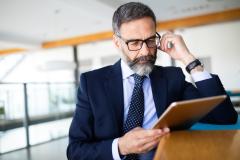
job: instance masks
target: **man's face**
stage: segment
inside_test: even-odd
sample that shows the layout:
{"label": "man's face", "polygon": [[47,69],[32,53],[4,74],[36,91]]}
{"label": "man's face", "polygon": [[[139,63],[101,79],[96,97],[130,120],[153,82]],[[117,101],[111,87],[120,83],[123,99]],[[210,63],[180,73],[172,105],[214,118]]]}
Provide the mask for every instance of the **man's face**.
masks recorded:
{"label": "man's face", "polygon": [[[134,72],[140,75],[145,75],[149,74],[152,70],[154,66],[154,64],[156,60],[157,47],[148,47],[145,41],[142,45],[141,49],[137,50],[131,51],[131,44],[133,48],[135,44],[135,40],[144,40],[149,39],[150,42],[152,38],[154,41],[155,39],[150,37],[156,37],[156,30],[154,22],[150,17],[147,17],[136,20],[135,20],[128,22],[122,24],[120,30],[120,37],[122,38],[116,37],[115,38],[115,42],[118,48],[122,51],[122,55],[121,56],[122,58],[129,66]],[[131,43],[126,44],[126,42],[130,42]],[[132,63],[135,62],[137,63]]]}

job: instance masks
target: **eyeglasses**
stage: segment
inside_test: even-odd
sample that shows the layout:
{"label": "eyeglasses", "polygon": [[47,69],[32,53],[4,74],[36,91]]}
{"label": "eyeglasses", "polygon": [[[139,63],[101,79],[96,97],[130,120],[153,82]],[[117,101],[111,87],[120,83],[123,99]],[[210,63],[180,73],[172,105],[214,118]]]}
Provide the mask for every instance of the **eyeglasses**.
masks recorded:
{"label": "eyeglasses", "polygon": [[123,39],[120,35],[116,35],[123,40],[128,47],[128,50],[131,51],[137,51],[141,49],[143,45],[143,43],[146,43],[147,47],[150,48],[155,48],[160,44],[160,40],[161,36],[156,32],[156,34],[155,35],[148,38],[144,40],[138,39],[127,40]]}

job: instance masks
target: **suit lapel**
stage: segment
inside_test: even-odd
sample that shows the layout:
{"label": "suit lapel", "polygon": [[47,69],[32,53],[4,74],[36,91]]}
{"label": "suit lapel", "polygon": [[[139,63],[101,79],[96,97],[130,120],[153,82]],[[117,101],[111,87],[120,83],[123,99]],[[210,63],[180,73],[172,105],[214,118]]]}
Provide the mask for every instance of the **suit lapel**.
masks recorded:
{"label": "suit lapel", "polygon": [[[111,108],[113,115],[113,119],[116,123],[116,128],[117,126],[119,137],[122,133],[123,122],[124,110],[123,87],[122,73],[121,68],[121,64],[119,60],[115,65],[113,65],[111,70],[106,74],[104,85],[106,92],[107,97],[109,100]],[[150,75],[152,91],[153,93],[153,97],[158,117],[163,113],[166,107],[167,103],[167,81],[164,77],[162,71],[161,73],[162,68],[158,69],[160,68],[155,67]]]}
{"label": "suit lapel", "polygon": [[113,118],[116,122],[116,127],[118,127],[118,132],[121,136],[122,133],[123,119],[124,114],[123,109],[124,111],[123,89],[123,85],[122,74],[121,70],[120,61],[119,61],[114,65],[113,64],[112,69],[106,76],[106,80],[104,84],[106,91],[107,98],[109,99],[112,112],[113,112]]}
{"label": "suit lapel", "polygon": [[164,78],[163,73],[162,71],[161,73],[162,68],[158,69],[160,68],[155,67],[150,75],[152,91],[153,93],[153,97],[155,104],[158,117],[163,113],[166,107],[167,103],[167,80]]}

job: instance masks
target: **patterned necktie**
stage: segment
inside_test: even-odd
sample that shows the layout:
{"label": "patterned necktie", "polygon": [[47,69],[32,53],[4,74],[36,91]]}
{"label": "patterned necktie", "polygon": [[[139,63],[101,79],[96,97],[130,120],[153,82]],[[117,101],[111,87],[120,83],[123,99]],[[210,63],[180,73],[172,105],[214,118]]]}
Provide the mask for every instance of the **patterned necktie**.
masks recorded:
{"label": "patterned necktie", "polygon": [[[126,121],[124,125],[123,130],[124,134],[136,127],[141,127],[143,123],[144,111],[144,96],[143,89],[142,87],[145,76],[141,76],[136,74],[132,75],[134,76],[135,83],[132,95],[129,109]],[[126,156],[126,160],[138,160],[138,155],[136,154],[131,154]]]}

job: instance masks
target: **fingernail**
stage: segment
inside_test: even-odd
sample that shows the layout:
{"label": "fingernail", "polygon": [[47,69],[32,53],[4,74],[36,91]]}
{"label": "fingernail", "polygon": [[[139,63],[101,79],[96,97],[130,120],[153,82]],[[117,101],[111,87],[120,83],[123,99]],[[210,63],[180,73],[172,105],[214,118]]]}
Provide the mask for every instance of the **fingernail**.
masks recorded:
{"label": "fingernail", "polygon": [[164,128],[165,133],[166,132],[169,132],[171,130],[168,128]]}

